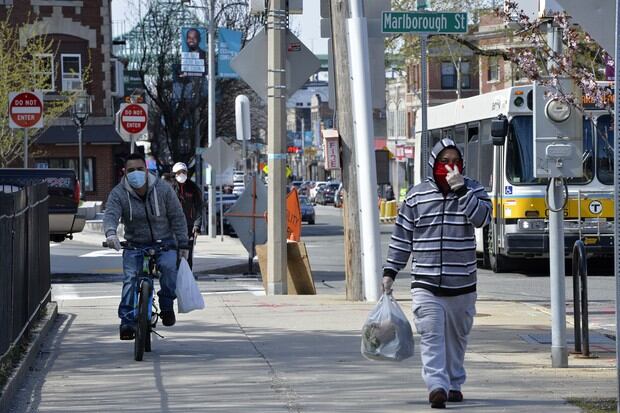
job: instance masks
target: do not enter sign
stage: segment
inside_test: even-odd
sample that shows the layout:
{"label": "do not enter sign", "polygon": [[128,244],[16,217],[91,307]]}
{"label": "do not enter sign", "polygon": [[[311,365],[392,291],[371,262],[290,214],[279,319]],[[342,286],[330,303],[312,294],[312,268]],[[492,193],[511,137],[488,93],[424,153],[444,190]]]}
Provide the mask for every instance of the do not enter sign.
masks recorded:
{"label": "do not enter sign", "polygon": [[138,134],[144,131],[147,125],[148,115],[147,104],[127,104],[121,107],[120,121],[121,127],[127,134]]}
{"label": "do not enter sign", "polygon": [[43,127],[43,99],[41,93],[37,92],[24,92],[18,93],[14,92],[9,94],[9,128],[39,128]]}

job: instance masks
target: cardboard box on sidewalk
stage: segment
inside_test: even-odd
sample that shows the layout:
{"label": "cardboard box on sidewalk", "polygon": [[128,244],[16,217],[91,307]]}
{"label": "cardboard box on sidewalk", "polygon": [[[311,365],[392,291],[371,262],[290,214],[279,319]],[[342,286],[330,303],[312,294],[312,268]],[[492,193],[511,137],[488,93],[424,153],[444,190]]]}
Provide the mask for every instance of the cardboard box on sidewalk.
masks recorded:
{"label": "cardboard box on sidewalk", "polygon": [[[315,295],[316,291],[313,280],[306,247],[303,242],[287,242],[287,290],[289,295]],[[256,245],[256,249],[264,287],[267,291],[267,244]]]}

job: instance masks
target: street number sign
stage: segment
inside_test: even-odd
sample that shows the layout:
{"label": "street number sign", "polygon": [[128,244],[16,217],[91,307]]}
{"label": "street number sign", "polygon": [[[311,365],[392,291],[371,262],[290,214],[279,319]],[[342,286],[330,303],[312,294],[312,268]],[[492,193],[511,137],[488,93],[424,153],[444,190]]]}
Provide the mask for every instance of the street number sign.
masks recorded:
{"label": "street number sign", "polygon": [[37,92],[14,92],[9,94],[9,127],[14,129],[17,128],[39,128],[43,127],[43,114],[44,110],[42,93]]}
{"label": "street number sign", "polygon": [[464,12],[404,12],[384,11],[382,14],[382,33],[420,33],[443,34],[452,34],[467,33],[468,14]]}
{"label": "street number sign", "polygon": [[126,104],[121,109],[121,117],[120,121],[121,127],[124,131],[130,134],[139,134],[143,132],[147,126],[148,116],[148,108],[146,104]]}

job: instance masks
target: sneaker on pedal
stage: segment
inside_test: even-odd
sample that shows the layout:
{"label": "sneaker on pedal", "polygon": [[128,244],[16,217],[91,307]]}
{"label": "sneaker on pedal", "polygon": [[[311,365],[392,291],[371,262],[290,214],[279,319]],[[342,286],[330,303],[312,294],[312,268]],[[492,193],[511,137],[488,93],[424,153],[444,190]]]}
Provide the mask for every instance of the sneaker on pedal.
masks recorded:
{"label": "sneaker on pedal", "polygon": [[129,324],[121,324],[119,328],[120,336],[120,340],[133,340],[135,337],[135,329],[133,325]]}
{"label": "sneaker on pedal", "polygon": [[160,314],[162,322],[163,325],[168,327],[174,325],[176,321],[174,310],[162,310]]}

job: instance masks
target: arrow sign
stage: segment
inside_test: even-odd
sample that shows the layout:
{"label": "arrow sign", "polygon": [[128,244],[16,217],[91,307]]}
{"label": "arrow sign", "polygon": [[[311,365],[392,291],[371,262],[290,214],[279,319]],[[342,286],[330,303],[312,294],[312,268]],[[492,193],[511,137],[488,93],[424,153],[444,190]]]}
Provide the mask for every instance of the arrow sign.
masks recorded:
{"label": "arrow sign", "polygon": [[120,124],[122,130],[129,134],[140,134],[146,129],[148,120],[148,106],[145,104],[135,104],[127,104],[121,105]]}
{"label": "arrow sign", "polygon": [[20,128],[43,128],[43,98],[41,92],[22,92],[20,93],[14,92],[9,94],[9,127],[13,129]]}

